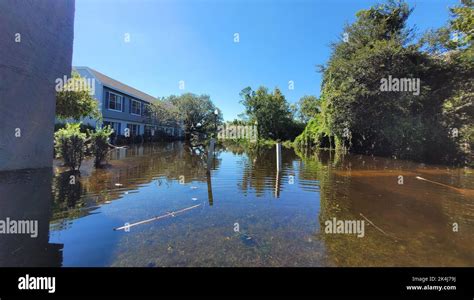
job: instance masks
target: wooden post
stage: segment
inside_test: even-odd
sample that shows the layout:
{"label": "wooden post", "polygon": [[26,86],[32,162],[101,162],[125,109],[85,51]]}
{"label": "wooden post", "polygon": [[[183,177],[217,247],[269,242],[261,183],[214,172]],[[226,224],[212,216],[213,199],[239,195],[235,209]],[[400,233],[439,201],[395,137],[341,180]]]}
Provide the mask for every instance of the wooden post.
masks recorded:
{"label": "wooden post", "polygon": [[276,146],[276,158],[277,172],[280,172],[282,167],[282,163],[281,150],[281,143],[277,143]]}

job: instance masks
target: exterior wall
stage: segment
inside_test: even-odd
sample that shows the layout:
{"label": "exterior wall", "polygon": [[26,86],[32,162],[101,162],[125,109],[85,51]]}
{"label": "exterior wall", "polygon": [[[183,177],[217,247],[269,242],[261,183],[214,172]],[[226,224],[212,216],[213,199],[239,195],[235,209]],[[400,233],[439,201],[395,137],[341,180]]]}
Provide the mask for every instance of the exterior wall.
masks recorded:
{"label": "exterior wall", "polygon": [[108,118],[104,118],[103,121],[106,122],[111,122],[120,123],[120,133],[117,134],[122,135],[124,135],[124,129],[128,127],[126,126],[129,124],[135,124],[140,125],[139,132],[138,134],[143,134],[144,132],[144,128],[145,124],[144,123],[140,123],[128,121],[125,121],[117,119]]}
{"label": "exterior wall", "polygon": [[[149,121],[147,117],[143,115],[140,116],[131,114],[131,108],[130,103],[132,99],[140,101],[142,104],[142,112],[145,110],[144,106],[147,102],[135,97],[132,97],[126,93],[113,87],[105,86],[101,83],[87,67],[76,67],[74,68],[82,77],[94,79],[95,83],[95,93],[94,97],[98,102],[99,109],[102,114],[104,122],[111,122],[120,123],[120,131],[119,135],[124,135],[124,129],[127,128],[127,124],[135,124],[140,125],[139,134],[144,134],[146,125],[153,127],[156,131],[160,130],[169,132],[176,137],[184,137],[184,132],[180,126],[166,126],[159,123],[159,120],[154,120],[151,125],[147,122]],[[117,111],[108,109],[108,102],[106,98],[106,91],[115,93],[122,96],[124,98],[123,105],[123,111]],[[96,121],[89,118],[83,120],[83,124],[89,124],[96,127]]]}
{"label": "exterior wall", "polygon": [[[114,89],[108,87],[104,87],[103,92],[102,99],[104,99],[102,105],[102,114],[104,118],[108,118],[115,119],[143,124],[147,121],[145,116],[140,116],[131,114],[130,107],[130,103],[132,98],[128,95],[120,92]],[[124,107],[122,112],[112,110],[108,110],[106,97],[105,95],[107,91],[115,93],[121,95],[124,99],[123,103]],[[148,103],[135,98],[132,99],[136,100],[140,100],[142,107],[142,113],[144,108],[144,103]]]}
{"label": "exterior wall", "polygon": [[[0,0],[0,7],[0,118],[0,170],[9,170],[30,168],[51,167],[53,158],[53,137],[55,114],[55,80],[71,74],[75,0],[44,0],[38,1],[16,0]],[[20,43],[15,40],[21,38]]]}

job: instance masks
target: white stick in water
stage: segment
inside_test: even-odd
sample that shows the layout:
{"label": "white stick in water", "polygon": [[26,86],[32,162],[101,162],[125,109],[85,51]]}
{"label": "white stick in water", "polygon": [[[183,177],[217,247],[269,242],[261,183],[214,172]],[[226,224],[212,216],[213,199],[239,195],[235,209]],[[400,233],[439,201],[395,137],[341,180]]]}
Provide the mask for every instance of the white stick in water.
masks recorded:
{"label": "white stick in water", "polygon": [[116,228],[114,228],[115,231],[127,229],[134,226],[143,224],[158,220],[163,218],[171,216],[175,216],[175,215],[198,207],[202,204],[199,204],[189,207],[176,211],[172,212],[169,212],[163,215],[155,217],[145,220],[130,224]]}

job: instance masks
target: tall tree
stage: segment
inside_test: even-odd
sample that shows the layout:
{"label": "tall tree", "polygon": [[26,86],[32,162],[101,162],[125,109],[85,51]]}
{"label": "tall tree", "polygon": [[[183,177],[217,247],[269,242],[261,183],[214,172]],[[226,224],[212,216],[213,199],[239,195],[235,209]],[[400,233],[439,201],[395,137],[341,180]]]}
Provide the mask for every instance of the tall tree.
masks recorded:
{"label": "tall tree", "polygon": [[174,107],[174,111],[177,119],[183,123],[185,134],[185,138],[190,139],[192,134],[197,134],[202,133],[209,134],[214,133],[216,128],[222,121],[222,113],[214,104],[208,95],[198,95],[190,93],[186,93],[179,96],[171,96],[165,99],[165,102],[171,103]]}
{"label": "tall tree", "polygon": [[[453,92],[453,87],[445,84],[449,79],[451,68],[446,62],[421,51],[418,45],[411,43],[413,31],[405,25],[412,11],[405,2],[392,0],[358,12],[356,22],[345,27],[346,39],[332,44],[332,54],[328,63],[322,68],[323,78],[320,124],[311,132],[319,138],[325,137],[339,146],[344,146],[358,152],[437,161],[444,160],[453,150],[452,142],[448,138],[447,129],[443,121],[443,103]],[[381,83],[390,79],[409,80],[413,86],[408,90],[386,90]]]}
{"label": "tall tree", "polygon": [[474,147],[474,49],[473,45],[474,37],[474,6],[472,0],[463,0],[461,5],[450,8],[451,15],[451,19],[448,24],[434,31],[429,31],[422,40],[421,43],[429,54],[445,61],[451,68],[449,79],[444,84],[448,86],[452,86],[454,90],[453,95],[445,100],[443,104],[443,114],[446,125],[450,130],[451,136],[456,142],[459,148],[467,153],[471,152]]}
{"label": "tall tree", "polygon": [[261,87],[254,91],[249,86],[241,91],[241,102],[245,108],[245,112],[248,116],[251,123],[257,122],[259,137],[284,140],[291,138],[293,134],[292,129],[294,129],[292,115],[289,105],[284,96],[278,88],[274,89],[273,93],[269,93],[267,87]]}
{"label": "tall tree", "polygon": [[298,103],[299,111],[298,116],[301,121],[305,123],[310,122],[308,121],[317,115],[320,112],[321,108],[321,104],[318,98],[314,96],[310,96],[306,95],[300,99]]}

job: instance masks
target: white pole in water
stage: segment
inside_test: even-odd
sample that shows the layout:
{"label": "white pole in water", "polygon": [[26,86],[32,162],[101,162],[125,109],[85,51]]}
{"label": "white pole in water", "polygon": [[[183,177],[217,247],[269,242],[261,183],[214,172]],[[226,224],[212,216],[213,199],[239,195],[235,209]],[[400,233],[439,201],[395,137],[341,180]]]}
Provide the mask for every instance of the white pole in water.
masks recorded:
{"label": "white pole in water", "polygon": [[208,146],[207,164],[207,168],[209,172],[211,169],[212,162],[214,154],[215,142],[216,142],[214,138],[213,137],[210,141],[209,148]]}
{"label": "white pole in water", "polygon": [[277,172],[281,171],[282,165],[281,147],[281,143],[277,143],[276,146],[276,158]]}

